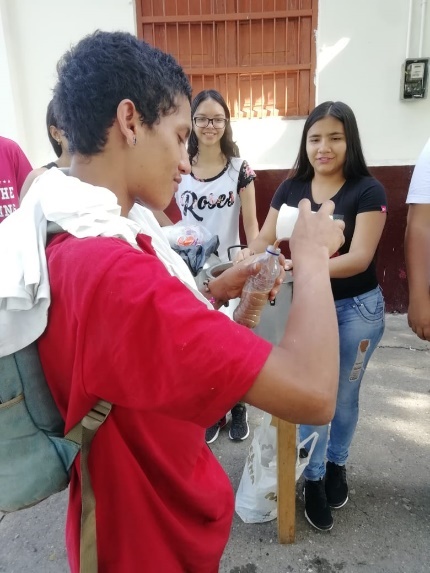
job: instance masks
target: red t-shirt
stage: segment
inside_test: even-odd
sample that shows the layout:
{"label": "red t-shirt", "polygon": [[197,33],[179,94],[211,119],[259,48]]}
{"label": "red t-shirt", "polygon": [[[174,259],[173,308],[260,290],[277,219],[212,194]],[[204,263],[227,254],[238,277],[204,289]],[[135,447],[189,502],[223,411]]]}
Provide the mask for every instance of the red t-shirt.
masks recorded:
{"label": "red t-shirt", "polygon": [[0,223],[9,215],[17,209],[19,205],[19,197],[22,186],[28,174],[32,168],[26,156],[17,143],[9,139],[0,136]]}
{"label": "red t-shirt", "polygon": [[[233,493],[229,480],[204,440],[205,429],[222,417],[248,391],[268,356],[272,346],[218,312],[209,310],[176,278],[170,276],[153,251],[148,236],[138,235],[140,251],[118,238],[95,238],[77,239],[63,233],[55,237],[47,249],[52,301],[47,328],[39,343],[42,364],[49,384],[66,423],[66,432],[75,425],[100,397],[114,404],[111,414],[96,435],[91,448],[89,466],[96,499],[97,534],[100,572],[106,573],[215,573],[228,538],[233,512]],[[76,462],[72,472],[67,528],[67,546],[72,573],[79,571],[80,480]]]}

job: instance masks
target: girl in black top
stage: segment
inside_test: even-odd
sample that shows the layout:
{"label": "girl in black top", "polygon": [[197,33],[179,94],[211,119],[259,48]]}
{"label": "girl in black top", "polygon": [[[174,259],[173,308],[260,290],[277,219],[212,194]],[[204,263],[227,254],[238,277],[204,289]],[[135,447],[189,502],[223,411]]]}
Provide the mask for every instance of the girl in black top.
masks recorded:
{"label": "girl in black top", "polygon": [[369,172],[363,156],[357,124],[352,110],[345,103],[328,101],[316,107],[305,122],[298,156],[289,178],[281,184],[274,195],[268,215],[257,239],[250,244],[250,251],[261,252],[276,239],[276,225],[280,207],[284,204],[295,207],[304,197],[311,201],[312,210],[317,211],[324,201],[331,199],[335,205],[334,213],[345,221],[345,243],[330,261],[330,276],[337,314],[340,342],[340,375],[336,411],[331,426],[300,426],[301,441],[316,430],[319,437],[310,462],[305,471],[305,514],[309,522],[319,530],[330,530],[334,524],[330,508],[341,508],[349,500],[345,465],[358,420],[359,389],[368,362],[384,331],[384,299],[377,280],[374,257],[385,224],[387,208],[384,188]]}

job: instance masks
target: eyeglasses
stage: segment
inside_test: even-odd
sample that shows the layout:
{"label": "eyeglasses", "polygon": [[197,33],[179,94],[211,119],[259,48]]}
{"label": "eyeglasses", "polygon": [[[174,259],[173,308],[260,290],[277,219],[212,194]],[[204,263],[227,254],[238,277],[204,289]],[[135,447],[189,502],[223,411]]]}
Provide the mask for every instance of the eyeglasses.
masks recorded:
{"label": "eyeglasses", "polygon": [[229,119],[223,118],[208,118],[206,117],[198,116],[193,118],[195,126],[199,128],[204,128],[208,127],[210,122],[215,129],[224,129]]}

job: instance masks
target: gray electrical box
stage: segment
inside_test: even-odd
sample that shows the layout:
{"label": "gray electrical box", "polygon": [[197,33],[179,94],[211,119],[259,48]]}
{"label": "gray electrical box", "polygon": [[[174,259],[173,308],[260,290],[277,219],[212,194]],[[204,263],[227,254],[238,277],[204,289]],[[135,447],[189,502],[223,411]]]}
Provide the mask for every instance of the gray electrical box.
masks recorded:
{"label": "gray electrical box", "polygon": [[401,99],[406,100],[413,100],[427,98],[427,91],[429,67],[429,58],[417,58],[415,59],[406,59],[402,67],[401,94]]}

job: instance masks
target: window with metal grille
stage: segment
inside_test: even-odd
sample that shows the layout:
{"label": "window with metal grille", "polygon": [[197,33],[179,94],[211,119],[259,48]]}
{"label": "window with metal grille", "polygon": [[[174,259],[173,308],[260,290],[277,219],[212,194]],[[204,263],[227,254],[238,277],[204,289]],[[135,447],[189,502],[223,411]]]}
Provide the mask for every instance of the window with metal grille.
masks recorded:
{"label": "window with metal grille", "polygon": [[314,105],[314,88],[315,56],[314,33],[317,15],[317,0],[136,0],[138,35],[152,45],[172,54],[183,67],[189,78],[195,94],[204,89],[216,88],[225,97],[233,118],[280,116],[303,116],[308,114]]}

